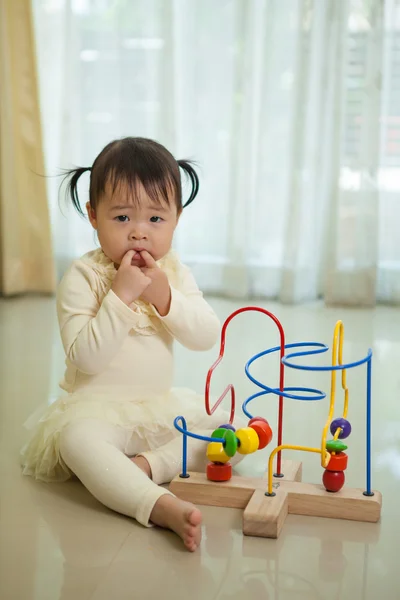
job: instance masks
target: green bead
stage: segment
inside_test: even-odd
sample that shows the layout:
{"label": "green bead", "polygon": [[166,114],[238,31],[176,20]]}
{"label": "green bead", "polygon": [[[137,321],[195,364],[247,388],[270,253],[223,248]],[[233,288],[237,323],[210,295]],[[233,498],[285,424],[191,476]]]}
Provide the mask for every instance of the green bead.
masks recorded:
{"label": "green bead", "polygon": [[339,440],[330,440],[326,442],[326,449],[330,452],[334,452],[338,453],[343,451],[347,449],[347,445],[342,442],[342,441],[338,439]]}
{"label": "green bead", "polygon": [[238,442],[235,433],[231,430],[223,428],[218,428],[212,433],[211,438],[217,438],[224,439],[224,445],[223,443],[225,453],[230,457],[232,457],[236,454]]}
{"label": "green bead", "polygon": [[215,429],[211,435],[212,438],[217,438],[224,439],[225,435],[225,434],[227,430],[224,428],[218,427],[220,428]]}

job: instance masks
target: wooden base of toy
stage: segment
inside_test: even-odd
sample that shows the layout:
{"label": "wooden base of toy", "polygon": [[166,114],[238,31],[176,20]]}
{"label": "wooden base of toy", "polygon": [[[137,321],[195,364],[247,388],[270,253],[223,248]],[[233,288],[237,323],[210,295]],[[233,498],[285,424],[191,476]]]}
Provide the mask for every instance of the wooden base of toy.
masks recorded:
{"label": "wooden base of toy", "polygon": [[374,492],[374,496],[367,497],[363,495],[363,489],[345,488],[336,493],[327,492],[322,485],[282,481],[278,488],[274,489],[275,496],[271,497],[265,496],[265,489],[256,489],[244,512],[243,519],[243,533],[246,535],[273,538],[278,538],[287,515],[291,514],[375,523],[379,521],[381,512],[382,498],[380,492]]}
{"label": "wooden base of toy", "polygon": [[[189,472],[190,477],[186,479],[178,476],[173,479],[169,486],[169,490],[178,497],[195,504],[244,509],[248,504],[257,488],[261,488],[266,489],[265,474],[263,479],[238,476],[233,476],[228,482],[215,482],[209,481],[204,473]],[[284,478],[274,478],[274,482],[281,482],[284,480],[301,481],[302,473],[302,463],[293,461],[282,460],[282,471],[284,474]]]}
{"label": "wooden base of toy", "polygon": [[285,478],[274,478],[274,491],[276,495],[272,497],[264,496],[267,489],[266,478],[253,478],[234,476],[227,482],[209,482],[204,473],[189,473],[190,477],[186,480],[177,476],[170,484],[169,490],[180,498],[195,504],[244,509],[243,522],[243,533],[250,536],[278,538],[287,515],[291,514],[368,522],[378,522],[381,513],[382,497],[380,492],[375,491],[373,496],[364,496],[362,489],[343,488],[339,493],[329,493],[321,485],[301,483],[301,463],[282,461],[282,468]]}

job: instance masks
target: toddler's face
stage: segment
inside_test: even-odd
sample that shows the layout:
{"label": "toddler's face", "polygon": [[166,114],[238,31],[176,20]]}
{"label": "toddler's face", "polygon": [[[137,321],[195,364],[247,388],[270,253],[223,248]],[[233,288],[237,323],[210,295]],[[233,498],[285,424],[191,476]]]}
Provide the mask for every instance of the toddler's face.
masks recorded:
{"label": "toddler's face", "polygon": [[135,201],[125,186],[119,186],[117,190],[113,195],[111,186],[107,185],[104,196],[99,203],[95,211],[87,204],[88,215],[92,225],[97,231],[100,244],[104,252],[116,265],[120,264],[124,255],[130,250],[136,250],[132,263],[139,267],[144,266],[144,261],[140,254],[140,250],[147,250],[155,260],[159,260],[167,254],[171,247],[174,232],[178,222],[177,208],[173,198],[168,206],[166,202],[161,207],[156,205],[147,194],[143,186],[139,183],[136,193]]}

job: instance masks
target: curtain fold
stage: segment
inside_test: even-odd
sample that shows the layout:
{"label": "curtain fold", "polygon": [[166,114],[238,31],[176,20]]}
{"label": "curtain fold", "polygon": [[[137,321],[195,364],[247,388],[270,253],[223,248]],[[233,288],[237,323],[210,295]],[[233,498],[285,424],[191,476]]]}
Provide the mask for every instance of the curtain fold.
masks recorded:
{"label": "curtain fold", "polygon": [[0,294],[6,296],[29,292],[52,293],[55,288],[54,267],[46,189],[36,71],[31,3],[24,0],[0,0]]}
{"label": "curtain fold", "polygon": [[[379,205],[380,201],[379,178],[382,150],[380,140],[383,91],[381,77],[383,69],[383,12],[384,4],[380,2],[369,3],[364,16],[368,29],[363,48],[362,70],[359,72],[362,94],[359,107],[359,116],[358,137],[360,146],[357,159],[352,166],[353,171],[357,170],[359,182],[357,187],[340,185],[340,168],[337,174],[339,183],[333,190],[331,205],[335,232],[330,247],[330,257],[326,279],[325,297],[327,304],[343,304],[359,306],[372,306],[376,303],[377,293],[377,274],[379,266]],[[353,91],[349,85],[341,85],[340,118],[338,122],[341,142],[339,147],[340,157],[344,151],[345,129],[348,125],[345,109],[349,104]],[[342,36],[341,45],[337,50],[343,55],[341,80],[347,82],[356,55],[351,46],[352,37]],[[385,7],[389,10],[390,1]],[[400,169],[398,175],[400,180]]]}
{"label": "curtain fold", "polygon": [[[175,242],[178,251],[192,268],[203,291],[237,298],[262,297],[293,303],[323,298],[326,303],[370,306],[379,301],[400,303],[400,244],[398,235],[400,183],[400,0],[134,0],[126,2],[112,0],[66,1],[34,0],[43,107],[47,173],[54,176],[60,167],[89,166],[105,144],[117,136],[136,135],[154,138],[165,144],[179,158],[192,158],[198,161],[201,181],[199,197],[182,215]],[[94,247],[91,227],[69,211],[64,217],[58,210],[56,180],[50,180],[49,195],[59,276],[71,259]],[[80,186],[82,206],[87,198],[87,178]]]}

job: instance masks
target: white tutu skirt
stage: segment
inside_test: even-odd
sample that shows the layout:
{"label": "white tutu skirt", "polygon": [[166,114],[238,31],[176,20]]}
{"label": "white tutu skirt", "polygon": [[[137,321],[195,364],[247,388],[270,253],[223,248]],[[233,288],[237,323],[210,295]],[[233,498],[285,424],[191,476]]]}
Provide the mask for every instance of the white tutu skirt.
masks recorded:
{"label": "white tutu skirt", "polygon": [[207,421],[210,420],[210,430],[218,419],[222,424],[229,419],[229,413],[220,409],[211,418],[206,415],[204,404],[204,397],[187,389],[172,389],[169,393],[149,396],[144,399],[133,399],[129,396],[114,391],[113,395],[97,392],[75,392],[60,398],[39,414],[35,413],[24,425],[32,431],[32,437],[23,449],[21,454],[24,474],[45,482],[56,481],[64,481],[70,478],[72,474],[62,459],[60,452],[60,433],[69,423],[78,419],[98,419],[128,429],[143,439],[144,446],[152,450],[160,446],[160,440],[182,434],[175,430],[173,423],[176,416],[181,415],[185,417],[189,431],[197,429],[207,429]]}

